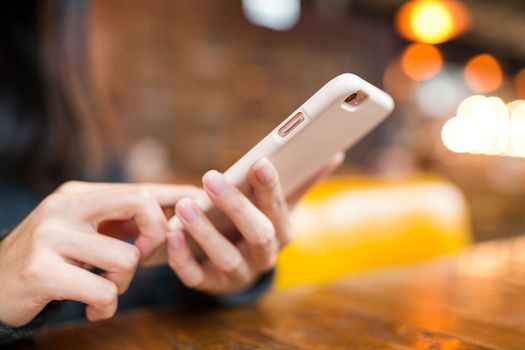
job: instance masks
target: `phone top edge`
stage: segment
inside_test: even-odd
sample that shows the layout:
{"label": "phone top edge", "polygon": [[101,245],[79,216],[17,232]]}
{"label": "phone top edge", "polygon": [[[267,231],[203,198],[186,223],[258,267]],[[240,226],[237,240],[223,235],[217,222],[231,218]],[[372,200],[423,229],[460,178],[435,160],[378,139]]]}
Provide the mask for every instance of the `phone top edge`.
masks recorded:
{"label": "phone top edge", "polygon": [[[263,157],[268,157],[285,145],[297,135],[303,132],[311,126],[309,125],[335,105],[340,106],[349,95],[356,91],[361,90],[367,93],[375,114],[371,116],[367,123],[369,124],[368,130],[374,127],[389,115],[394,106],[392,98],[388,94],[357,76],[350,73],[345,73],[334,78],[327,83],[322,87],[304,103],[286,118],[224,173],[236,186],[244,182],[247,171],[254,162]],[[283,136],[279,131],[286,130],[287,126],[300,113],[304,114],[301,124],[290,130],[290,132]]]}
{"label": "phone top edge", "polygon": [[[291,120],[299,113],[304,114],[305,122],[296,130],[294,130],[293,134],[297,133],[304,128],[327,110],[335,105],[343,104],[346,98],[357,91],[363,91],[368,95],[367,98],[375,105],[382,109],[384,114],[382,119],[390,114],[394,107],[394,101],[390,95],[356,75],[351,73],[343,73],[330,80],[315,93],[305,102],[291,114],[286,118],[271,132],[276,142],[284,144],[291,138],[285,139],[279,136],[279,130]],[[354,107],[346,106],[346,109]]]}
{"label": "phone top edge", "polygon": [[337,76],[328,82],[306,101],[298,110],[303,110],[309,118],[314,118],[318,115],[321,115],[323,111],[339,101],[343,102],[349,95],[359,90],[366,92],[371,100],[375,103],[381,106],[389,113],[394,109],[394,102],[391,96],[382,90],[371,84],[354,74],[350,73],[345,73]]}

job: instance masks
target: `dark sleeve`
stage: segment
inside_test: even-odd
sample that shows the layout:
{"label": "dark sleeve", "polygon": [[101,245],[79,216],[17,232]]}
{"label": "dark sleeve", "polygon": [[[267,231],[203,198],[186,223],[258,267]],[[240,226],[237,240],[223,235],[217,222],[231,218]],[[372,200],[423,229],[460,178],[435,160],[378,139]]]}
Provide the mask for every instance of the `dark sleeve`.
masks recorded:
{"label": "dark sleeve", "polygon": [[45,326],[47,322],[60,308],[60,302],[52,302],[46,306],[43,311],[38,314],[30,323],[22,327],[16,328],[12,328],[4,325],[0,322],[0,346],[5,345],[20,340],[29,338],[34,332],[40,329]]}
{"label": "dark sleeve", "polygon": [[[30,337],[33,332],[41,328],[46,322],[59,308],[59,302],[52,302],[45,307],[43,311],[28,324],[22,327],[16,328],[12,328],[0,323],[0,346],[5,345],[12,342]],[[0,233],[0,244],[3,239],[9,234],[10,230],[2,230]]]}

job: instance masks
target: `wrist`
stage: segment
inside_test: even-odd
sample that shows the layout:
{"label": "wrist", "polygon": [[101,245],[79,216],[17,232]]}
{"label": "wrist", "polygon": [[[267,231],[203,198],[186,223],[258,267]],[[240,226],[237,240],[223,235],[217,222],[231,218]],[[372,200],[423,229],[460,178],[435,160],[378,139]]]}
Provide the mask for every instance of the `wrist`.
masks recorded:
{"label": "wrist", "polygon": [[50,322],[58,311],[59,311],[63,303],[59,302],[51,302],[32,320],[24,325],[19,327],[12,327],[5,325],[0,322],[0,347],[7,344],[20,340],[28,338],[34,333],[46,325],[46,323]]}

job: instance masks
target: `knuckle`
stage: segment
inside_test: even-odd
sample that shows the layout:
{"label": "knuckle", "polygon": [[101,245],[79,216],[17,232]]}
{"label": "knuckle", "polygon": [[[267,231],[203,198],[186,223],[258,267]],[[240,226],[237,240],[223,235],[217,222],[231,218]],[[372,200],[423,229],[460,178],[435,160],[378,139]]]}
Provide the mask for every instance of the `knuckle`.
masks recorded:
{"label": "knuckle", "polygon": [[49,240],[52,236],[59,226],[59,224],[53,220],[45,219],[38,223],[33,230],[32,234],[33,244],[37,244]]}
{"label": "knuckle", "polygon": [[64,199],[65,196],[61,193],[57,193],[55,192],[46,197],[40,204],[38,210],[45,215],[45,214],[49,214],[54,212],[61,207],[62,207]]}
{"label": "knuckle", "polygon": [[263,261],[260,266],[260,271],[262,272],[266,272],[271,270],[274,268],[275,268],[277,261],[277,254],[272,254],[268,256],[268,258]]}
{"label": "knuckle", "polygon": [[115,302],[118,296],[118,289],[116,285],[112,283],[108,283],[108,284],[105,288],[101,288],[97,293],[94,298],[94,302],[97,306],[101,307],[105,307],[110,305]]}
{"label": "knuckle", "polygon": [[257,225],[256,234],[257,240],[254,244],[254,245],[259,246],[266,246],[270,244],[275,239],[276,233],[275,228],[271,221],[267,220],[264,220],[258,227]]}
{"label": "knuckle", "polygon": [[240,255],[236,256],[232,256],[228,258],[221,262],[220,267],[220,269],[226,273],[227,273],[231,274],[240,271],[242,264],[242,259]]}
{"label": "knuckle", "polygon": [[286,220],[283,224],[278,239],[280,249],[288,245],[292,240],[292,233],[291,224],[289,220]]}
{"label": "knuckle", "polygon": [[73,191],[77,188],[80,183],[80,181],[71,180],[65,182],[57,188],[56,193],[67,193]]}
{"label": "knuckle", "polygon": [[160,207],[159,203],[151,190],[147,186],[141,185],[137,185],[133,192],[134,196],[133,197],[138,208],[139,208],[145,211],[153,207]]}
{"label": "knuckle", "polygon": [[186,257],[184,258],[177,256],[173,255],[168,257],[168,264],[171,268],[172,270],[178,274],[179,274],[184,267],[189,265],[190,261],[190,259]]}
{"label": "knuckle", "polygon": [[276,212],[286,212],[288,209],[286,201],[281,197],[277,197],[263,202],[261,205],[263,211]]}
{"label": "knuckle", "polygon": [[147,206],[153,198],[153,195],[150,189],[146,185],[142,184],[133,184],[127,186],[126,189],[127,194],[130,196],[130,199],[134,205],[141,207]]}
{"label": "knuckle", "polygon": [[145,185],[137,185],[135,189],[135,195],[140,204],[149,204],[154,198],[152,191]]}
{"label": "knuckle", "polygon": [[46,263],[40,254],[36,253],[32,253],[27,260],[22,268],[20,273],[22,278],[25,280],[36,282],[41,281],[46,278],[47,274],[49,270]]}
{"label": "knuckle", "polygon": [[133,246],[134,245],[129,245],[129,247],[122,252],[118,263],[121,269],[128,271],[131,271],[135,269],[138,265],[141,257],[140,252],[137,247]]}
{"label": "knuckle", "polygon": [[177,272],[179,268],[179,264],[177,262],[170,258],[169,260],[168,258],[168,264],[170,267],[172,271]]}
{"label": "knuckle", "polygon": [[175,272],[182,282],[185,284],[184,271],[182,271],[183,267],[180,263],[176,262],[171,259],[168,262],[168,264],[173,272]]}
{"label": "knuckle", "polygon": [[229,289],[228,293],[233,293],[241,291],[248,288],[248,287],[255,279],[256,274],[255,273],[251,273],[249,274],[241,274],[237,275],[233,278],[230,278],[229,285],[224,288]]}
{"label": "knuckle", "polygon": [[201,274],[190,274],[192,275],[188,275],[181,277],[182,283],[187,287],[191,289],[198,289],[203,285],[204,281],[204,276]]}
{"label": "knuckle", "polygon": [[204,278],[203,274],[196,271],[192,271],[188,267],[189,259],[186,259],[186,261],[177,261],[171,258],[168,263],[171,268],[177,275],[182,283],[187,287],[191,289],[197,289],[201,287],[204,282]]}
{"label": "knuckle", "polygon": [[290,234],[284,234],[279,241],[281,249],[285,247],[290,244],[292,239]]}

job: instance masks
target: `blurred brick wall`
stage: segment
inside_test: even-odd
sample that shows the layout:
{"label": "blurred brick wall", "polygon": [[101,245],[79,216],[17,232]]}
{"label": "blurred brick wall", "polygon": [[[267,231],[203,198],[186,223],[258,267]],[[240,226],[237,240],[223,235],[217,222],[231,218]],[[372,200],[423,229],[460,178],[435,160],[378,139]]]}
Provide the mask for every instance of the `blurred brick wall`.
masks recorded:
{"label": "blurred brick wall", "polygon": [[[353,72],[380,86],[384,69],[399,44],[392,32],[389,21],[352,15],[321,17],[312,4],[303,3],[300,23],[289,32],[278,32],[254,26],[245,19],[240,1],[221,1],[126,0],[100,1],[94,3],[93,16],[96,29],[94,43],[103,49],[98,55],[105,55],[104,77],[111,86],[112,99],[125,123],[125,130],[131,143],[144,137],[152,137],[166,147],[170,166],[180,179],[194,178],[211,168],[225,169],[279,122],[302,103],[324,83],[342,72]],[[381,130],[370,137],[377,142]]]}

